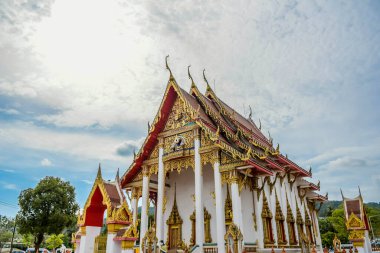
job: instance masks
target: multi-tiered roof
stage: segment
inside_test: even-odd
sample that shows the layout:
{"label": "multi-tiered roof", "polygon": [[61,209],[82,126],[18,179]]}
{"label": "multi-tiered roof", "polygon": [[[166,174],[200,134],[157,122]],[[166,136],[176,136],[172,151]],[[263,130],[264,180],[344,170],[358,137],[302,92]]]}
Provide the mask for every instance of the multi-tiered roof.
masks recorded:
{"label": "multi-tiered roof", "polygon": [[[248,165],[252,167],[252,171],[261,175],[272,175],[276,172],[289,172],[297,176],[304,177],[311,177],[313,173],[302,168],[281,153],[278,145],[274,149],[272,137],[267,138],[261,131],[261,123],[259,128],[250,117],[246,118],[237,112],[221,100],[215,93],[210,86],[203,72],[204,79],[207,86],[205,94],[200,93],[189,72],[189,77],[192,83],[188,93],[178,85],[169,67],[167,66],[170,76],[165,93],[157,114],[149,130],[149,133],[128,171],[124,175],[121,181],[123,186],[130,182],[140,170],[143,162],[147,159],[158,142],[157,136],[164,128],[174,103],[178,97],[185,106],[184,110],[191,118],[209,137],[212,141],[226,153],[235,159],[243,161]],[[319,190],[319,186],[305,181],[304,188],[309,187],[313,190]],[[322,198],[324,197],[319,195],[313,197]]]}

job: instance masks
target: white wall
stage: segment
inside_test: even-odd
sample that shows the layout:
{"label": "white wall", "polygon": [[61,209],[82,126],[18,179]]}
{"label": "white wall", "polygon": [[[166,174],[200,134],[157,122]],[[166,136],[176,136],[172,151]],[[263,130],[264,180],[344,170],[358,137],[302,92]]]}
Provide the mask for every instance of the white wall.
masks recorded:
{"label": "white wall", "polygon": [[177,191],[177,195],[176,199],[179,213],[183,221],[182,228],[182,239],[185,243],[189,244],[191,235],[191,225],[190,216],[194,210],[194,203],[192,197],[195,191],[194,184],[194,174],[193,169],[189,168],[186,170],[182,169],[180,174],[176,171],[174,171],[169,174],[169,178],[166,178],[166,183],[170,184],[170,188],[166,188],[166,196],[167,198],[166,209],[163,216],[164,218],[164,237],[166,243],[167,239],[168,227],[166,223],[172,210],[174,201],[174,186],[176,183]]}
{"label": "white wall", "polygon": [[[212,164],[206,164],[203,168],[203,199],[204,205],[211,216],[210,225],[212,242],[217,242],[216,223],[216,210],[215,201],[212,197],[211,192],[215,192],[214,173],[213,169],[211,165]],[[224,207],[223,205],[223,209],[224,211]]]}
{"label": "white wall", "polygon": [[243,235],[244,242],[252,243],[256,242],[257,236],[255,229],[254,231],[253,216],[253,206],[254,208],[253,199],[253,192],[251,192],[249,188],[243,188],[240,194],[242,202],[242,216],[244,227],[243,226],[244,231],[242,231]]}

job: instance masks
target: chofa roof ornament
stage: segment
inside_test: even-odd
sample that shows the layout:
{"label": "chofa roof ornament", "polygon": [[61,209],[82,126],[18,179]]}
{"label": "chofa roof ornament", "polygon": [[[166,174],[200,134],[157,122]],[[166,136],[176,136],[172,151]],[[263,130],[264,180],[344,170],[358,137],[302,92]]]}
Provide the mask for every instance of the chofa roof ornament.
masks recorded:
{"label": "chofa roof ornament", "polygon": [[172,72],[168,64],[168,60],[169,56],[168,54],[165,58],[166,68],[170,73],[170,80],[173,80],[174,78],[172,74]]}

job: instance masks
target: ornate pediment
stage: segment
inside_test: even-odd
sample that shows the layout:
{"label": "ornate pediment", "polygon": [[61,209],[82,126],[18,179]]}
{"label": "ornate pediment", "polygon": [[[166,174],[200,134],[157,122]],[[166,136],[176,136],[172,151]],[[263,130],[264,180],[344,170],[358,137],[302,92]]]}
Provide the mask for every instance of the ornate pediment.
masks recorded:
{"label": "ornate pediment", "polygon": [[132,221],[132,215],[130,210],[126,201],[124,201],[122,205],[118,208],[114,208],[111,212],[107,219],[107,223],[111,223],[115,222],[116,223],[120,222],[125,223],[131,223]]}
{"label": "ornate pediment", "polygon": [[186,112],[185,105],[183,101],[178,97],[177,97],[174,103],[172,108],[165,126],[164,131],[167,131],[177,129],[186,125],[191,122],[191,118]]}
{"label": "ornate pediment", "polygon": [[365,227],[365,225],[363,221],[359,218],[352,212],[349,217],[346,223],[347,229],[364,229]]}

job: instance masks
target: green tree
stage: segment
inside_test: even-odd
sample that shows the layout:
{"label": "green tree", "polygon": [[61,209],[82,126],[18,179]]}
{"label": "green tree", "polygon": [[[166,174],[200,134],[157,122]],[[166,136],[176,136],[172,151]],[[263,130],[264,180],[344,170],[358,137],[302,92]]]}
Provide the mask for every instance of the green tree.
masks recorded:
{"label": "green tree", "polygon": [[343,207],[341,207],[333,211],[332,216],[327,218],[332,224],[336,232],[337,236],[341,242],[342,243],[349,243],[348,236],[348,232],[346,228],[346,221],[345,219]]}
{"label": "green tree", "polygon": [[22,242],[28,246],[26,247],[30,247],[33,246],[34,242],[34,236],[30,234],[26,234],[22,235]]}
{"label": "green tree", "polygon": [[63,240],[64,236],[63,234],[57,234],[59,235],[53,234],[46,239],[46,243],[48,248],[53,250],[54,253],[56,252],[55,250],[63,244]]}
{"label": "green tree", "polygon": [[22,191],[19,197],[19,202],[20,210],[18,214],[18,222],[19,232],[22,234],[32,234],[34,238],[34,246],[37,253],[44,238],[44,234],[58,234],[62,232],[64,228],[71,226],[76,223],[76,213],[78,209],[78,205],[75,200],[75,188],[68,182],[63,182],[60,178],[52,177],[44,177],[34,189],[30,188]]}
{"label": "green tree", "polygon": [[0,248],[3,247],[3,244],[11,241],[14,224],[14,219],[11,219],[5,216],[0,215]]}

